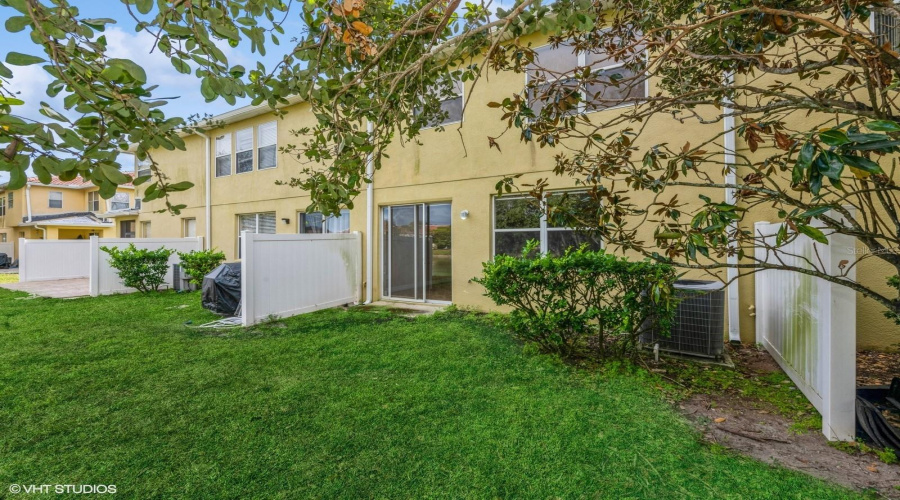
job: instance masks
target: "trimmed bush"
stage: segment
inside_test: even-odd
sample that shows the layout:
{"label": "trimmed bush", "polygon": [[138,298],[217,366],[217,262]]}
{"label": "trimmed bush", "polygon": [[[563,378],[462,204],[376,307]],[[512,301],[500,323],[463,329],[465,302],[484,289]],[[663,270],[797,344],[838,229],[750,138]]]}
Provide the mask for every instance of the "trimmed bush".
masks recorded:
{"label": "trimmed bush", "polygon": [[160,286],[165,282],[165,276],[169,268],[168,260],[175,250],[160,248],[155,250],[143,249],[137,249],[134,244],[130,244],[126,249],[120,249],[116,247],[102,247],[100,248],[110,256],[109,262],[112,267],[118,271],[118,275],[125,286],[137,289],[143,293],[147,293],[151,291],[158,291]]}
{"label": "trimmed bush", "polygon": [[178,255],[181,261],[181,267],[185,274],[191,276],[190,283],[201,286],[203,278],[213,270],[224,262],[226,258],[223,252],[215,249],[195,251],[184,253],[178,251]]}
{"label": "trimmed bush", "polygon": [[674,269],[668,265],[647,261],[632,262],[601,251],[590,251],[585,247],[569,250],[562,256],[548,255],[533,257],[537,244],[531,241],[520,256],[497,255],[494,260],[483,264],[483,276],[473,280],[485,287],[487,296],[499,305],[511,306],[513,310],[507,317],[508,325],[516,336],[523,340],[536,343],[542,350],[567,357],[604,359],[610,357],[621,357],[634,353],[641,333],[652,328],[668,333],[675,313],[675,303],[672,286],[676,278]]}

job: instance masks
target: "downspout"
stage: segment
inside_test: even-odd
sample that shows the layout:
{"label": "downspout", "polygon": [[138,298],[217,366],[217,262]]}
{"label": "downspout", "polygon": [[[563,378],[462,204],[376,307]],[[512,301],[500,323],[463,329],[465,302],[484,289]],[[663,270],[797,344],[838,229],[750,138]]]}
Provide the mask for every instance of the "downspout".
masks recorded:
{"label": "downspout", "polygon": [[[728,265],[726,273],[728,284],[727,290],[728,296],[728,326],[729,340],[733,342],[740,342],[740,308],[738,274],[738,255],[728,255],[726,261]],[[736,185],[737,179],[735,161],[736,141],[735,120],[733,114],[732,101],[726,96],[723,104],[724,122],[724,160],[726,168],[725,181],[727,185]],[[726,203],[733,205],[736,199],[734,187],[726,187],[725,192],[725,199]],[[734,74],[728,71],[725,75],[725,85],[729,87],[734,84]],[[734,232],[738,230],[737,222],[731,222],[729,226],[729,231]]]}
{"label": "downspout", "polygon": [[30,223],[32,222],[32,210],[30,192],[30,185],[26,185],[25,195],[26,195],[27,222]]}
{"label": "downspout", "polygon": [[[374,160],[373,153],[370,152],[367,156],[366,167],[366,175],[368,182],[366,193],[367,208],[366,217],[366,298],[365,304],[370,304],[373,300],[373,283],[374,277],[373,260],[373,245],[374,237],[373,233],[374,219]],[[370,119],[367,123],[367,131],[371,140],[371,135],[373,131],[373,125]]]}
{"label": "downspout", "polygon": [[210,137],[202,132],[196,131],[194,132],[205,139],[205,225],[205,239],[204,246],[207,250],[212,248],[211,235],[211,206],[210,202],[211,198],[211,180],[210,147]]}
{"label": "downspout", "polygon": [[[27,217],[27,222],[30,223],[32,222],[32,207],[30,193],[30,185],[26,184],[25,192]],[[47,239],[47,232],[46,228],[35,225],[34,228],[42,231],[44,241]]]}

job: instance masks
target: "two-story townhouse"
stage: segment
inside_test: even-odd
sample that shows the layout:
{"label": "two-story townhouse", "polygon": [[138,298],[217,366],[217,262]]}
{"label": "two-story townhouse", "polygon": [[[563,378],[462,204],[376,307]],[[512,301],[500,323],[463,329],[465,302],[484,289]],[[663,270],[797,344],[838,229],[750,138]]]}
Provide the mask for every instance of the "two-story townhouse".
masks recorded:
{"label": "two-story townhouse", "polygon": [[[194,182],[194,189],[172,195],[171,202],[187,206],[179,215],[157,212],[164,208],[162,201],[146,202],[137,220],[143,231],[156,237],[206,236],[207,246],[221,249],[231,261],[240,258],[240,232],[275,233],[312,233],[358,231],[363,234],[366,289],[372,291],[368,299],[448,303],[486,309],[494,306],[471,279],[481,273],[481,263],[500,253],[517,253],[528,239],[537,239],[545,252],[561,252],[564,248],[585,242],[585,236],[571,228],[555,227],[521,195],[497,196],[495,184],[507,175],[523,174],[525,179],[550,178],[552,189],[546,203],[553,203],[553,192],[578,192],[574,179],[552,175],[556,150],[522,142],[511,133],[494,140],[499,148],[492,147],[484,137],[501,135],[500,112],[484,105],[521,91],[528,75],[505,72],[491,75],[470,92],[461,85],[458,96],[443,103],[449,114],[443,130],[424,130],[419,143],[395,144],[368,189],[356,198],[353,209],[344,210],[339,217],[326,218],[306,210],[311,201],[304,191],[274,183],[292,178],[303,166],[298,159],[278,152],[278,148],[301,141],[290,132],[313,125],[315,119],[306,103],[293,101],[280,119],[267,106],[248,106],[214,117],[222,126],[204,134],[185,135],[186,151],[155,151],[153,155],[172,180]],[[754,339],[754,277],[748,275],[729,287],[729,330],[733,339],[739,334],[745,342]],[[645,122],[643,137],[657,137],[675,145],[721,135],[722,125],[678,122],[662,115]],[[858,300],[858,344],[865,347],[890,346],[894,325],[884,318],[876,302]],[[586,64],[564,48],[551,48],[536,34],[530,38],[542,60],[551,59],[559,72]],[[858,266],[861,279],[875,283],[887,275],[884,266],[873,259]],[[743,222],[743,229],[752,230],[756,220],[778,220],[774,211]],[[679,199],[692,202],[701,190],[679,189]],[[582,109],[602,119],[622,109]],[[748,145],[737,137],[735,154],[754,156]],[[653,96],[657,84],[651,78],[640,92]],[[638,238],[652,242],[652,228],[647,224]],[[636,193],[637,200],[652,204],[651,193]],[[471,101],[464,107],[463,95]]]}
{"label": "two-story townhouse", "polygon": [[119,186],[115,195],[106,201],[101,197],[97,186],[79,177],[67,182],[54,176],[49,184],[43,184],[37,177],[29,178],[24,187],[12,190],[0,185],[0,243],[13,243],[15,257],[18,251],[17,241],[21,238],[36,239],[86,239],[93,235],[104,237],[136,237],[134,220],[130,224],[114,223],[109,217],[129,213],[136,219],[141,200],[135,197],[135,187],[129,183]]}

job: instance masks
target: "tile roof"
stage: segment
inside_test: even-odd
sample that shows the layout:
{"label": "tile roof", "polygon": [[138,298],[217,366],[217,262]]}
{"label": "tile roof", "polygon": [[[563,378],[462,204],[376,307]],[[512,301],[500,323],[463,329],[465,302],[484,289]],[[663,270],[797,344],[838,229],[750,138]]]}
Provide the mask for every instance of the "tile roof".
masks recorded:
{"label": "tile roof", "polygon": [[[49,186],[56,186],[80,189],[86,189],[96,186],[90,181],[88,181],[79,176],[72,180],[68,181],[63,181],[57,176],[53,176]],[[28,177],[28,183],[42,185],[46,185],[41,182],[38,177]],[[133,187],[133,184],[131,182],[120,185],[126,187]],[[133,177],[134,177],[134,172],[122,172]]]}
{"label": "tile roof", "polygon": [[[37,215],[33,216],[30,224],[34,224],[39,223],[49,225],[63,225],[86,226],[107,226],[113,224],[91,212],[69,212],[69,213],[46,215]],[[23,217],[23,225],[28,223],[27,217]]]}

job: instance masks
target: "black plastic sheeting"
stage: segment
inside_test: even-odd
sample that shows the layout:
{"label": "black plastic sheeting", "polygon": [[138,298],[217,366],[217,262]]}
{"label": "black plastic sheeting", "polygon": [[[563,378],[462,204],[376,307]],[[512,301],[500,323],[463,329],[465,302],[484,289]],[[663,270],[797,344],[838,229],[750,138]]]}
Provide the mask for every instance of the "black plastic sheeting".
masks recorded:
{"label": "black plastic sheeting", "polygon": [[225,316],[235,316],[241,302],[241,263],[225,263],[216,268],[204,277],[202,287],[202,303],[203,307],[217,314]]}
{"label": "black plastic sheeting", "polygon": [[0,253],[0,268],[7,268],[11,267],[12,262],[8,255],[4,253]]}
{"label": "black plastic sheeting", "polygon": [[900,378],[894,378],[890,386],[880,386],[858,387],[857,392],[856,412],[857,420],[857,432],[861,437],[882,448],[891,448],[895,450],[900,450],[900,429],[893,425],[885,418],[883,412],[900,413],[900,406],[898,402],[900,398]]}

